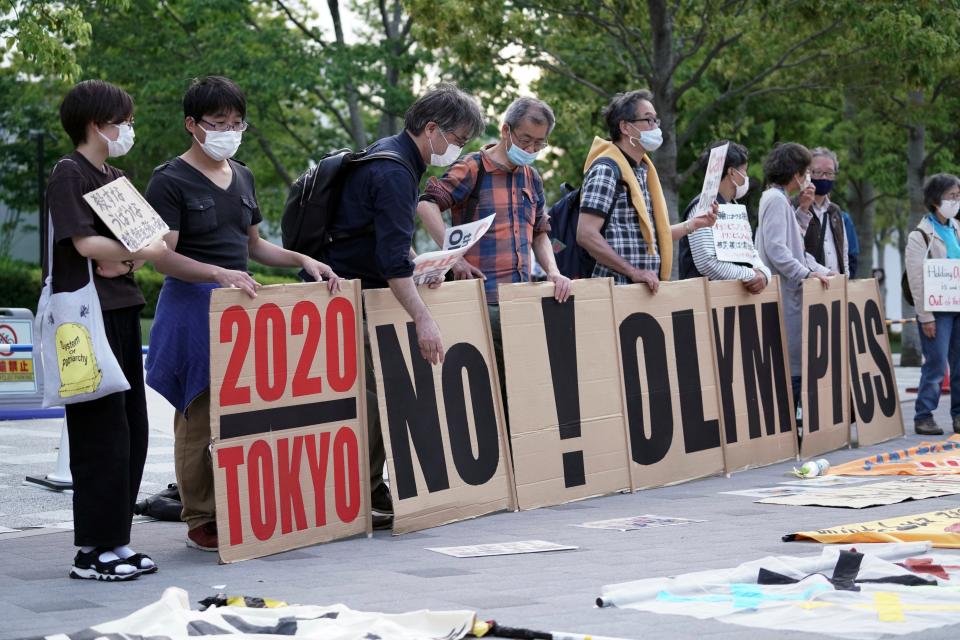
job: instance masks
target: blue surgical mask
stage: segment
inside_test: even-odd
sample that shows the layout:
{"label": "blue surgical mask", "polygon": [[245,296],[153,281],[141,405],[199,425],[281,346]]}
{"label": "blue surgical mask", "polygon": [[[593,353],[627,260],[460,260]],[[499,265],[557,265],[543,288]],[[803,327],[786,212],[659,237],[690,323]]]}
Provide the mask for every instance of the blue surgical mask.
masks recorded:
{"label": "blue surgical mask", "polygon": [[514,140],[511,130],[510,135],[511,146],[507,151],[507,157],[512,164],[519,166],[532,164],[536,160],[539,155],[539,151],[535,152],[528,152],[518,146]]}

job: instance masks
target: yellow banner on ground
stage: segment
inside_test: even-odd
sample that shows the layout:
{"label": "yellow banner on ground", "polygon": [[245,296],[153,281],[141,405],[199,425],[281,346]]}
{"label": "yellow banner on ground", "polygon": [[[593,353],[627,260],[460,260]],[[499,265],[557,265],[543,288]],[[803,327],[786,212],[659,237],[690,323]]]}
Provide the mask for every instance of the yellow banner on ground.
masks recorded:
{"label": "yellow banner on ground", "polygon": [[783,541],[814,540],[825,543],[841,543],[872,542],[888,543],[924,541],[930,541],[934,547],[945,548],[960,548],[960,508],[957,508],[862,523],[842,525],[832,528],[789,534],[783,537]]}
{"label": "yellow banner on ground", "polygon": [[929,475],[960,474],[960,435],[954,435],[947,439],[937,442],[923,442],[914,447],[868,456],[829,468],[825,475],[867,475],[871,476],[884,475]]}

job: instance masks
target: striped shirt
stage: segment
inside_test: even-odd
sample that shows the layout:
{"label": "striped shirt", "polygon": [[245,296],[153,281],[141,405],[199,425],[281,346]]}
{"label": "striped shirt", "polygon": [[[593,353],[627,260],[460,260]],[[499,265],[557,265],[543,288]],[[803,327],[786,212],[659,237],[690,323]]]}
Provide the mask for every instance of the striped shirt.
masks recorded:
{"label": "striped shirt", "polygon": [[[756,269],[763,273],[769,283],[771,279],[771,272],[763,263],[755,247],[750,265],[730,262],[722,262],[717,259],[717,255],[713,227],[703,227],[688,234],[691,256],[698,272],[709,280],[740,280],[748,283],[756,276]],[[685,219],[691,219],[699,199],[699,195],[691,202],[686,211]],[[724,205],[724,199],[718,193],[717,202]]]}
{"label": "striped shirt", "polygon": [[[481,151],[466,155],[451,166],[443,177],[430,179],[420,199],[434,203],[442,210],[451,210],[451,224],[455,226],[474,221],[496,214],[493,225],[465,255],[465,260],[485,274],[485,292],[488,303],[498,303],[497,286],[502,283],[530,282],[531,276],[531,249],[534,236],[549,231],[549,217],[544,213],[545,199],[542,181],[538,173],[531,167],[517,167],[512,170],[494,161],[487,151],[494,145],[489,145]],[[479,164],[482,160],[485,171],[477,193],[476,208],[471,205],[470,196],[476,186]]]}
{"label": "striped shirt", "polygon": [[[641,232],[637,212],[631,201],[628,189],[621,182],[619,169],[612,161],[599,158],[590,168],[586,175],[581,192],[580,214],[599,215],[605,219],[604,238],[613,250],[623,259],[638,269],[653,271],[659,275],[661,258],[656,248],[658,230],[653,223],[653,250],[646,242]],[[647,210],[652,215],[653,207],[648,188],[646,163],[635,163],[628,158],[638,180]],[[625,275],[615,271],[597,262],[591,277],[613,277],[616,284],[630,284],[631,280]]]}

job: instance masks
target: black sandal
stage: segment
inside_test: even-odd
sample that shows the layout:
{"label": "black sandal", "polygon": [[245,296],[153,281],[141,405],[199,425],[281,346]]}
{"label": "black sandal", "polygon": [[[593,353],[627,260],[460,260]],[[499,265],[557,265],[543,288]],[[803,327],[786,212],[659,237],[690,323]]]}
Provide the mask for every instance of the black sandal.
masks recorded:
{"label": "black sandal", "polygon": [[[141,574],[150,574],[158,572],[158,567],[154,561],[147,555],[143,553],[135,553],[122,561],[133,566]],[[151,562],[151,566],[144,567],[144,560]]]}
{"label": "black sandal", "polygon": [[[126,560],[118,559],[112,561],[104,562],[99,559],[100,554],[109,550],[103,549],[95,549],[88,553],[78,551],[69,575],[73,579],[93,579],[103,581],[125,581],[135,579],[140,576],[140,571],[133,565]],[[117,572],[121,566],[129,567],[132,571]]]}

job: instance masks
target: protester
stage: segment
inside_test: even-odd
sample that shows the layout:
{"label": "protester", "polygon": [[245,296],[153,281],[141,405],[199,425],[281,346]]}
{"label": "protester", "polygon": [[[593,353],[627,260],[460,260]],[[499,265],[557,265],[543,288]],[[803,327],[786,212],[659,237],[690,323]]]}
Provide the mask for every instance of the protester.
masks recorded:
{"label": "protester", "polygon": [[937,425],[932,413],[938,406],[945,369],[949,364],[951,395],[951,411],[953,431],[960,434],[960,312],[930,312],[924,310],[924,263],[926,259],[960,259],[960,227],[956,219],[960,203],[960,178],[950,174],[937,174],[928,178],[924,186],[924,202],[929,212],[909,235],[905,253],[905,267],[920,329],[920,338],[923,355],[923,361],[915,406],[914,424],[915,432],[921,435],[943,435],[943,430]]}
{"label": "protester", "polygon": [[804,237],[805,250],[820,264],[839,274],[849,274],[848,245],[842,211],[835,203],[831,202],[829,195],[833,188],[839,168],[839,162],[835,152],[823,147],[818,147],[810,151],[812,158],[809,171],[814,189],[813,201],[801,200],[799,195],[792,198],[791,202],[802,215],[811,215]]}
{"label": "protester", "polygon": [[[132,274],[146,260],[156,259],[166,251],[161,240],[135,253],[128,252],[82,197],[125,175],[105,161],[128,153],[134,143],[132,98],[123,89],[99,80],[89,80],[73,86],[60,105],[60,120],[76,149],[57,162],[48,181],[45,199],[51,222],[44,263],[55,293],[76,291],[94,280],[109,346],[131,388],[88,401],[65,405],[73,494],[74,544],[79,547],[69,574],[73,579],[128,580],[158,570],[151,557],[130,548],[131,522],[143,472],[148,442],[148,420],[143,379],[139,314],[145,302]],[[95,275],[88,270],[88,260],[98,261]]]}
{"label": "protester", "polygon": [[443,246],[445,227],[441,212],[450,209],[453,226],[475,221],[495,214],[493,225],[453,268],[456,279],[480,277],[484,283],[501,386],[505,385],[498,293],[498,284],[529,282],[533,279],[533,256],[546,274],[546,279],[555,285],[554,298],[563,303],[570,295],[571,281],[558,271],[549,235],[549,220],[544,211],[545,200],[542,179],[532,164],[547,144],[547,138],[555,124],[555,116],[547,104],[534,98],[522,97],[514,101],[506,110],[500,130],[500,140],[460,159],[439,179],[433,178],[429,181],[417,207],[417,212],[434,241]]}
{"label": "protester", "polygon": [[663,137],[649,91],[643,89],[615,95],[603,112],[611,140],[595,137],[585,165],[585,177],[581,192],[580,212],[576,241],[597,261],[591,277],[614,277],[616,284],[645,283],[656,294],[661,280],[669,280],[672,264],[673,242],[695,230],[715,224],[718,207],[715,201],[705,215],[670,226],[666,203],[656,170],[648,155],[660,147]]}
{"label": "protester", "polygon": [[[778,144],[764,160],[764,175],[769,188],[761,195],[755,244],[761,259],[780,280],[783,316],[787,335],[793,390],[795,403],[799,400],[802,363],[802,280],[812,277],[819,279],[825,288],[829,287],[828,276],[837,274],[819,263],[804,249],[804,236],[812,214],[807,212],[814,197],[815,187],[809,182],[810,153],[804,146],[794,143]],[[790,199],[791,194],[799,194],[800,209],[795,208]]]}
{"label": "protester", "polygon": [[[434,365],[443,361],[444,349],[438,326],[422,300],[413,281],[412,240],[414,235],[419,183],[427,164],[445,167],[457,160],[464,146],[484,130],[484,117],[475,99],[451,84],[442,83],[433,87],[415,101],[405,114],[404,130],[399,134],[381,139],[370,146],[369,151],[392,151],[400,155],[409,167],[389,159],[370,160],[352,170],[344,182],[336,215],[331,226],[331,234],[336,240],[325,247],[321,256],[343,277],[360,279],[364,288],[389,288],[414,321],[421,355]],[[369,430],[372,507],[374,514],[393,515],[390,491],[383,481],[384,452],[368,334],[365,323],[368,426]]]}
{"label": "protester", "polygon": [[[762,292],[770,281],[770,271],[761,261],[755,249],[750,263],[721,262],[717,257],[713,227],[702,227],[679,241],[679,277],[683,279],[705,276],[710,280],[740,280],[749,292],[755,294]],[[719,204],[734,202],[746,196],[750,186],[749,177],[747,173],[749,156],[746,147],[735,142],[720,141],[713,144],[701,154],[700,164],[706,168],[712,148],[729,144],[723,167],[717,198]],[[683,220],[690,220],[697,208],[701,196],[697,195],[688,205],[682,216]]]}
{"label": "protester", "polygon": [[849,213],[843,210],[842,214],[848,249],[847,251],[849,270],[848,274],[850,278],[856,278],[858,269],[860,249],[859,239],[857,234],[855,225]]}
{"label": "protester", "polygon": [[150,338],[151,347],[147,361],[147,382],[174,406],[175,470],[183,508],[181,519],[188,525],[187,546],[212,552],[218,549],[215,496],[210,453],[209,293],[216,287],[237,287],[253,298],[259,285],[247,272],[248,258],[269,266],[301,268],[318,280],[327,279],[331,291],[339,290],[338,278],[329,267],[309,257],[280,248],[260,237],[258,224],[263,220],[256,197],[253,175],[244,164],[233,159],[246,129],[246,97],[234,82],[224,77],[210,76],[193,82],[183,97],[184,127],[190,138],[190,147],[182,154],[156,168],[147,187],[146,198],[171,229],[164,239],[171,250],[155,266],[167,276],[161,290]]}

